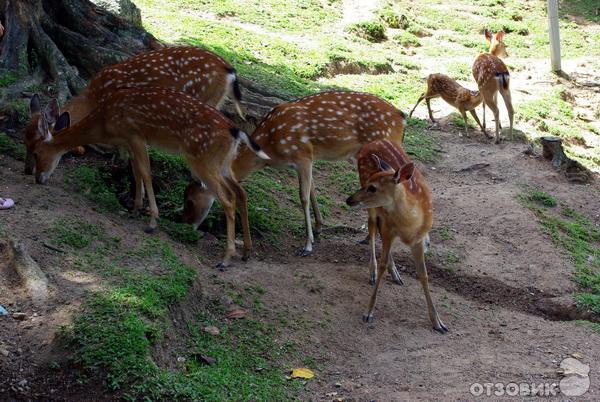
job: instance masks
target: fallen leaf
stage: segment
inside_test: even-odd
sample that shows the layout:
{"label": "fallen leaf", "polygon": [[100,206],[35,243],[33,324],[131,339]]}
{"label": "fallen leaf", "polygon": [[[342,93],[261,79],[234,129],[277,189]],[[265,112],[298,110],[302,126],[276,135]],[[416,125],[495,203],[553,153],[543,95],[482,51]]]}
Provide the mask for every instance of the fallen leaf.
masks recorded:
{"label": "fallen leaf", "polygon": [[245,318],[246,315],[246,311],[240,308],[235,308],[231,310],[230,310],[226,313],[225,317],[229,319],[241,319]]}
{"label": "fallen leaf", "polygon": [[580,359],[580,360],[583,359],[583,355],[577,352],[573,353],[571,355],[573,358]]}
{"label": "fallen leaf", "polygon": [[294,378],[299,378],[310,379],[314,377],[315,375],[313,371],[307,368],[296,368],[292,370],[291,377]]}
{"label": "fallen leaf", "polygon": [[220,333],[220,329],[214,326],[208,326],[203,328],[203,331],[212,335],[219,335]]}

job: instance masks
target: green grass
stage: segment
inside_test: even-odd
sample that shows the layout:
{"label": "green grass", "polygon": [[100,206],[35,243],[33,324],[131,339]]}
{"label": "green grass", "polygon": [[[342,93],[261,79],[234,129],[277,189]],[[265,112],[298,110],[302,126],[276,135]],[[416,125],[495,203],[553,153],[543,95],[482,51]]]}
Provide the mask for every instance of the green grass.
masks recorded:
{"label": "green grass", "polygon": [[[140,400],[286,400],[298,387],[286,381],[284,369],[278,365],[289,351],[275,342],[276,328],[271,324],[255,319],[227,322],[222,320],[223,308],[217,304],[208,304],[197,320],[189,323],[186,332],[186,347],[182,353],[185,361],[178,370],[160,368],[153,360],[151,350],[162,338],[167,329],[165,320],[171,305],[182,300],[188,293],[196,274],[196,269],[183,264],[168,244],[156,238],[148,238],[133,248],[123,249],[112,247],[109,252],[104,248],[97,248],[91,240],[84,245],[76,241],[77,268],[105,276],[103,289],[88,294],[83,304],[83,311],[63,333],[83,377],[104,376],[111,390],[118,390],[125,399]],[[216,365],[203,365],[198,358],[201,353],[217,359]],[[214,336],[201,331],[206,325],[214,325],[220,328],[220,335]],[[88,235],[99,232],[83,225],[82,232]],[[150,272],[149,267],[159,268],[160,274]],[[255,300],[261,295],[252,293]],[[75,230],[83,222],[76,222]]]}
{"label": "green grass", "polygon": [[409,155],[418,160],[426,162],[433,161],[436,157],[439,151],[436,151],[435,143],[433,139],[426,130],[427,123],[425,120],[409,119],[405,134],[403,145],[404,148]]}
{"label": "green grass", "polygon": [[0,153],[8,155],[20,161],[24,161],[25,157],[25,151],[24,147],[11,138],[7,134],[0,132]]}
{"label": "green grass", "polygon": [[86,197],[97,204],[99,210],[103,212],[115,212],[124,210],[115,194],[114,186],[106,184],[111,182],[110,172],[105,168],[97,168],[92,166],[82,165],[72,170],[69,175],[69,179],[77,191],[84,193]]}
{"label": "green grass", "polygon": [[[85,220],[80,218],[58,218],[47,231],[51,240],[57,245],[62,246],[67,246],[76,249],[80,249],[85,248],[98,241],[105,242],[112,241],[107,236],[103,228],[93,224],[89,223]],[[118,240],[112,240],[118,243]]]}
{"label": "green grass", "polygon": [[523,192],[518,195],[519,201],[536,215],[546,233],[550,236],[554,243],[562,249],[569,257],[574,266],[573,279],[580,287],[580,291],[575,294],[574,298],[580,307],[594,311],[596,314],[600,314],[600,228],[587,217],[577,212],[567,205],[559,202],[552,196],[542,191],[529,187],[524,187]]}
{"label": "green grass", "polygon": [[6,87],[18,81],[19,77],[19,76],[11,72],[8,72],[0,76],[0,87]]}
{"label": "green grass", "polygon": [[377,21],[366,21],[353,24],[347,27],[348,32],[351,32],[355,34],[359,37],[367,40],[370,42],[380,42],[386,40],[386,31],[385,27],[381,22]]}

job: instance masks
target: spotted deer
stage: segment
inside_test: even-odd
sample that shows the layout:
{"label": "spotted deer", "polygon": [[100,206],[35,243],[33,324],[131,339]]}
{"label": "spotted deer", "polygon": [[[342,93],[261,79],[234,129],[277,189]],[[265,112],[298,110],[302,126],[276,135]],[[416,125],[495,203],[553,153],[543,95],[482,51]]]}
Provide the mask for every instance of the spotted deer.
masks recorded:
{"label": "spotted deer", "polygon": [[421,101],[425,100],[428,110],[429,116],[432,122],[435,122],[430,104],[430,100],[435,98],[440,97],[450,105],[458,109],[465,122],[465,134],[468,135],[468,128],[466,111],[469,111],[479,126],[485,131],[474,109],[482,103],[483,97],[479,91],[472,91],[465,88],[448,76],[443,74],[430,74],[427,79],[427,90],[419,98],[408,116],[411,117],[414,111]]}
{"label": "spotted deer", "polygon": [[[305,220],[306,240],[304,248],[299,252],[304,257],[312,252],[314,240],[310,211],[309,200],[315,216],[315,230],[318,234],[322,228],[322,218],[317,201],[312,174],[312,167],[315,160],[341,160],[354,157],[362,145],[378,139],[388,139],[398,144],[402,143],[406,121],[403,113],[388,102],[367,93],[341,91],[327,91],[305,97],[295,101],[279,105],[272,109],[259,124],[253,134],[253,138],[272,159],[267,160],[256,158],[254,154],[245,150],[241,151],[232,164],[233,173],[237,180],[242,180],[255,170],[267,166],[293,166],[298,172],[301,202]],[[190,183],[185,193],[184,220],[197,226],[201,225],[215,198],[198,183]]]}
{"label": "spotted deer", "polygon": [[[179,47],[168,47],[135,56],[117,64],[105,67],[93,77],[87,88],[65,105],[64,111],[69,112],[73,125],[85,117],[100,102],[107,99],[117,90],[124,87],[160,87],[169,88],[187,93],[199,101],[219,109],[227,96],[231,98],[239,115],[244,118],[240,105],[241,93],[236,72],[224,59],[209,51],[191,46],[181,46]],[[51,126],[61,113],[55,99],[42,111],[38,97],[34,96],[31,101],[30,110],[31,119],[25,131],[36,131],[39,116],[43,113]],[[25,166],[25,174],[32,174],[34,169],[34,159],[28,148]]]}
{"label": "spotted deer", "polygon": [[[387,267],[393,259],[391,255],[391,248],[395,239],[399,238],[404,244],[410,247],[415,264],[417,276],[424,290],[429,316],[434,329],[442,334],[449,330],[440,319],[431,297],[425,260],[425,254],[429,241],[428,234],[432,226],[432,201],[431,192],[421,174],[401,147],[387,139],[366,144],[357,155],[361,189],[349,197],[346,202],[349,206],[357,208],[368,208],[374,211],[376,222],[375,226],[382,239],[382,251],[374,288],[367,311],[363,316],[363,321],[372,322],[374,308],[380,283]],[[375,249],[371,249],[371,259],[374,259]]]}
{"label": "spotted deer", "polygon": [[498,32],[494,35],[485,29],[485,36],[490,45],[489,53],[483,53],[478,56],[474,62],[472,68],[473,75],[484,100],[483,111],[483,128],[485,132],[485,105],[489,107],[494,115],[495,123],[495,143],[500,143],[500,124],[499,111],[497,103],[497,93],[499,92],[503,99],[508,112],[510,125],[510,136],[513,140],[513,128],[514,110],[512,104],[510,89],[510,75],[508,69],[500,57],[508,57],[506,46],[503,41],[504,36],[504,32]]}
{"label": "spotted deer", "polygon": [[198,101],[186,94],[168,89],[147,87],[122,89],[113,92],[111,96],[104,99],[83,119],[71,126],[68,112],[62,113],[51,130],[44,114],[40,115],[36,131],[25,138],[26,144],[36,158],[36,183],[45,184],[64,153],[76,146],[92,143],[101,143],[128,148],[132,155],[132,164],[136,186],[135,209],[141,209],[144,189],[147,193],[150,209],[150,231],[157,227],[158,210],[153,190],[147,144],[153,145],[183,156],[195,178],[202,181],[217,198],[224,209],[227,221],[227,248],[220,266],[227,266],[235,253],[235,208],[237,200],[242,222],[244,238],[244,260],[249,257],[252,246],[249,229],[246,193],[231,175],[231,162],[235,157],[239,143],[243,142],[260,158],[269,158],[251,138],[215,109]]}

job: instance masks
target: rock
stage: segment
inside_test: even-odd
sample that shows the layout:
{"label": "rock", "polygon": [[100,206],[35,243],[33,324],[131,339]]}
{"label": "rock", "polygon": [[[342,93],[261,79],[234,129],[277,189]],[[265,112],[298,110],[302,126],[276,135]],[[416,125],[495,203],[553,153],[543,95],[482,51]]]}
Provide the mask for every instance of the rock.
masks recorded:
{"label": "rock", "polygon": [[181,356],[179,356],[178,358],[177,356],[177,361],[178,363],[182,363],[186,361],[186,358]]}
{"label": "rock", "polygon": [[342,386],[341,383],[337,382],[336,384],[335,382],[335,387],[338,388],[340,388]]}
{"label": "rock", "polygon": [[194,357],[198,362],[209,365],[214,365],[217,363],[217,359],[207,355],[199,354],[193,354]]}
{"label": "rock", "polygon": [[12,314],[12,318],[18,320],[25,320],[27,317],[28,316],[24,313],[20,312],[16,312]]}
{"label": "rock", "polygon": [[212,335],[219,335],[220,333],[220,329],[214,326],[208,326],[203,328],[203,331]]}
{"label": "rock", "polygon": [[95,4],[103,9],[119,16],[125,20],[130,22],[140,27],[142,26],[141,12],[137,6],[130,0],[90,0]]}
{"label": "rock", "polygon": [[6,349],[2,348],[0,348],[0,354],[5,357],[8,357],[9,353],[10,352]]}

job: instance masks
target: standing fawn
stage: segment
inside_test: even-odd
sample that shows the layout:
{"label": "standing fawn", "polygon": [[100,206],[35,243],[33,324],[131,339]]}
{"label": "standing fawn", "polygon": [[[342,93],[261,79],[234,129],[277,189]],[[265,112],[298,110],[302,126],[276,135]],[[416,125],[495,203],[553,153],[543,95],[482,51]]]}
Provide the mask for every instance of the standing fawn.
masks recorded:
{"label": "standing fawn", "polygon": [[382,238],[382,251],[374,288],[367,311],[363,316],[363,321],[372,323],[378,289],[387,266],[392,260],[391,249],[394,239],[399,238],[406,245],[410,247],[415,264],[417,276],[424,290],[429,316],[434,329],[442,334],[449,330],[440,319],[431,298],[426,267],[424,258],[429,239],[428,234],[432,226],[432,204],[431,193],[422,176],[403,149],[388,140],[371,142],[363,147],[357,155],[361,189],[347,199],[347,204],[353,207],[374,209],[376,220],[376,226]]}
{"label": "standing fawn", "polygon": [[[260,123],[253,134],[253,138],[270,157],[268,161],[260,159],[250,152],[243,150],[232,164],[232,169],[236,179],[242,180],[255,170],[265,166],[293,166],[298,172],[301,202],[304,214],[306,229],[306,243],[299,255],[306,256],[312,252],[314,238],[311,221],[309,201],[312,206],[316,221],[315,232],[320,233],[322,226],[322,217],[318,207],[312,174],[312,165],[315,160],[342,160],[354,157],[362,145],[378,139],[389,139],[398,144],[402,143],[406,121],[404,114],[389,103],[373,95],[357,92],[329,91],[308,96],[292,102],[279,105],[272,109]],[[191,183],[185,191],[184,220],[198,227],[206,216],[214,200],[213,195],[203,189],[201,184]]]}
{"label": "standing fawn", "polygon": [[495,121],[495,143],[500,143],[500,124],[499,111],[497,103],[497,92],[501,94],[508,112],[510,125],[510,133],[511,141],[513,138],[513,126],[514,110],[512,104],[510,89],[510,75],[505,63],[498,57],[508,57],[505,45],[503,41],[504,36],[504,32],[497,32],[494,36],[487,30],[485,30],[485,37],[490,43],[490,48],[489,53],[483,53],[478,56],[474,62],[472,68],[473,75],[484,100],[483,111],[483,128],[485,132],[485,105],[489,107],[494,115]]}
{"label": "standing fawn", "polygon": [[163,88],[134,88],[115,91],[77,124],[70,126],[69,112],[65,112],[57,119],[52,134],[43,113],[38,120],[38,126],[34,134],[25,138],[26,144],[35,157],[36,169],[36,182],[45,184],[64,153],[76,146],[92,143],[102,143],[128,148],[132,155],[132,163],[136,186],[135,208],[141,208],[144,186],[146,190],[150,208],[150,229],[156,228],[158,212],[153,190],[147,145],[151,144],[183,156],[195,178],[202,181],[218,199],[224,209],[227,221],[227,249],[220,266],[227,266],[235,252],[235,207],[237,199],[243,226],[244,242],[244,259],[248,259],[252,247],[249,229],[246,193],[231,175],[231,162],[235,157],[239,142],[243,142],[261,158],[268,158],[256,143],[245,133],[236,128],[233,123],[216,110],[183,93]]}
{"label": "standing fawn", "polygon": [[434,98],[440,97],[450,105],[458,109],[465,122],[465,133],[468,137],[468,128],[466,111],[469,111],[479,126],[485,131],[474,109],[482,103],[483,97],[479,91],[472,91],[463,87],[451,78],[443,74],[430,74],[427,79],[427,90],[419,98],[409,115],[409,118],[422,100],[426,100],[429,116],[432,122],[435,122],[430,105],[430,100]]}
{"label": "standing fawn", "polygon": [[[115,65],[106,67],[93,77],[88,86],[84,91],[65,105],[64,111],[69,112],[73,125],[82,119],[102,101],[108,98],[117,90],[124,87],[164,87],[187,93],[199,101],[219,109],[227,95],[231,98],[240,116],[244,118],[240,107],[241,93],[236,72],[225,60],[211,52],[192,46],[169,47],[135,56]],[[40,107],[39,97],[34,94],[30,107],[31,120],[26,130],[34,132],[37,127],[37,121],[41,113],[45,115],[51,127],[60,114],[58,104],[54,99],[43,112]],[[28,148],[25,166],[25,174],[33,174],[34,166],[34,158]]]}

